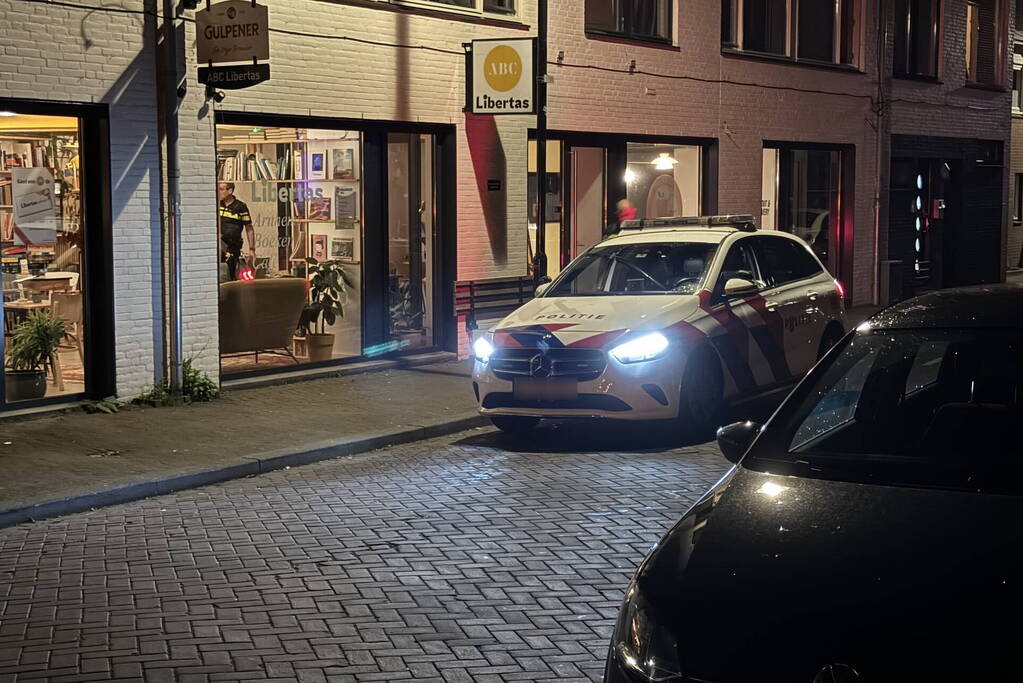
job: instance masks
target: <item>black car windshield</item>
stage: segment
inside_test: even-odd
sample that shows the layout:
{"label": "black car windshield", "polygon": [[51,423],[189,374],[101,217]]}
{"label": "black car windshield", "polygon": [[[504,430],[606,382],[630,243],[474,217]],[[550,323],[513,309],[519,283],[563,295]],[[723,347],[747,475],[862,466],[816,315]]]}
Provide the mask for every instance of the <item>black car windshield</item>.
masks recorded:
{"label": "black car windshield", "polygon": [[591,250],[572,263],[552,285],[545,296],[590,296],[664,294],[693,294],[701,288],[708,267],[717,248],[716,243],[634,243],[618,245],[613,244]]}
{"label": "black car windshield", "polygon": [[758,470],[757,462],[801,464],[810,471],[851,474],[856,480],[1002,490],[1010,480],[1023,493],[1016,476],[1023,473],[1023,439],[1019,438],[1018,425],[1023,424],[1023,330],[991,330],[941,329],[866,332],[854,336],[828,366],[816,370],[779,413],[762,448],[754,448],[747,463]]}

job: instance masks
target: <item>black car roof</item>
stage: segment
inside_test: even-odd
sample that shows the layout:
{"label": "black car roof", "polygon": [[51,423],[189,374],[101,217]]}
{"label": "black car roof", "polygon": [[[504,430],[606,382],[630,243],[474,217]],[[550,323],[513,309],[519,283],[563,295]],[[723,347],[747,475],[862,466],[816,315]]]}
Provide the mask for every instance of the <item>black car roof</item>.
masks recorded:
{"label": "black car roof", "polygon": [[930,292],[879,311],[867,320],[871,328],[880,329],[937,328],[1023,328],[1023,284],[992,284],[948,289]]}

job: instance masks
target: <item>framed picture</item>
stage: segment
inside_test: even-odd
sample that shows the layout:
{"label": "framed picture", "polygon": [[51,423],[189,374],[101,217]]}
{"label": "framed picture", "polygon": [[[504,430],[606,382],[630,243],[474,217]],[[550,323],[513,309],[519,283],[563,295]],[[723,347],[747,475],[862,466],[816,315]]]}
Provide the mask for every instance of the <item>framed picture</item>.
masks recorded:
{"label": "framed picture", "polygon": [[315,179],[321,179],[325,177],[325,154],[322,152],[314,152],[310,154],[310,178]]}
{"label": "framed picture", "polygon": [[312,221],[329,221],[331,218],[331,205],[332,199],[328,197],[316,197],[309,200],[309,204],[308,219]]}
{"label": "framed picture", "polygon": [[354,251],[354,239],[348,238],[332,238],[331,243],[331,259],[334,259],[347,262],[354,262],[355,258]]}
{"label": "framed picture", "polygon": [[352,148],[336,148],[331,150],[332,160],[332,178],[336,180],[350,180],[354,179],[354,154]]}
{"label": "framed picture", "polygon": [[318,262],[326,261],[327,257],[327,235],[323,234],[311,234],[312,246],[312,252],[311,257]]}
{"label": "framed picture", "polygon": [[335,228],[340,230],[343,229],[353,229],[355,225],[356,197],[356,189],[349,187],[336,187],[334,196],[335,208]]}

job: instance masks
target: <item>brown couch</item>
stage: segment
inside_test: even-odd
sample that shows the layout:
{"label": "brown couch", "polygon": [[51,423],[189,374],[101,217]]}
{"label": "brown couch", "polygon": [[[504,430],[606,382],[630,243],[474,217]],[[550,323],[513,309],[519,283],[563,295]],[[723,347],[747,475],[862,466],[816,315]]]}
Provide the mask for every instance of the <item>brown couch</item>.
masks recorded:
{"label": "brown couch", "polygon": [[304,278],[285,277],[248,281],[236,281],[221,283],[219,287],[219,312],[220,350],[222,354],[265,351],[276,349],[289,349],[307,298],[306,289],[307,282]]}

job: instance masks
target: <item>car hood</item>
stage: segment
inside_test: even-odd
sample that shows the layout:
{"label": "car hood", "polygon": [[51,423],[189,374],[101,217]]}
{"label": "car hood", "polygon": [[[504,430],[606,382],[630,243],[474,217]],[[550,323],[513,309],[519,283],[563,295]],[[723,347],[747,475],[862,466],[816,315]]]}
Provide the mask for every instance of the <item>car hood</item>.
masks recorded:
{"label": "car hood", "polygon": [[927,680],[983,680],[982,675],[1005,673],[1018,629],[1004,626],[1016,622],[1021,606],[1020,500],[1015,497],[893,487],[775,476],[740,468],[715,493],[704,497],[647,558],[637,575],[637,588],[657,613],[655,619],[675,637],[683,674],[713,682],[767,680],[811,683],[825,666],[846,664],[860,674],[848,681]]}
{"label": "car hood", "polygon": [[502,320],[495,328],[496,346],[532,346],[536,339],[544,338],[556,340],[567,346],[601,347],[630,332],[661,331],[692,319],[699,308],[700,300],[697,295],[646,295],[642,296],[610,296],[544,297],[530,301]]}

